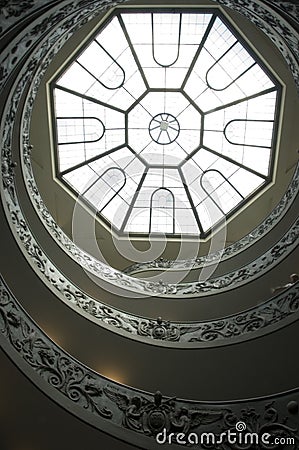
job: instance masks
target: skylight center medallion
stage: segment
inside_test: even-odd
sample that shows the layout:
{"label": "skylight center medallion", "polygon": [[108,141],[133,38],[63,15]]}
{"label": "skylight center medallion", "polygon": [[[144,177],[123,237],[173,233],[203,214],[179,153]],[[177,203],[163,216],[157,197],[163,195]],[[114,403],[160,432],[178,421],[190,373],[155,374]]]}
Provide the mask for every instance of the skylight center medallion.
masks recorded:
{"label": "skylight center medallion", "polygon": [[149,125],[149,133],[153,141],[161,145],[165,145],[173,143],[179,135],[180,131],[180,126],[178,121],[172,114],[166,113],[160,113],[152,118]]}

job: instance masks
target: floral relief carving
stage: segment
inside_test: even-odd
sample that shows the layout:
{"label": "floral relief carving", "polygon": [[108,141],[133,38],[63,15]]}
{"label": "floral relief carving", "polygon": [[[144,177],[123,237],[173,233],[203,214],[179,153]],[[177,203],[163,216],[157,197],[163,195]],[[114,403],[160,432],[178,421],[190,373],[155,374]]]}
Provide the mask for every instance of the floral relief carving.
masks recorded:
{"label": "floral relief carving", "polygon": [[[67,30],[66,23],[60,29],[66,32],[61,42],[57,40],[57,34],[53,33],[48,42],[43,43],[28,66],[24,65],[23,72],[7,112],[4,130],[4,140],[5,146],[2,151],[2,156],[5,163],[2,168],[3,186],[12,223],[29,258],[51,286],[66,299],[71,303],[78,306],[103,322],[139,336],[144,336],[159,340],[158,334],[161,333],[161,340],[181,342],[183,336],[189,335],[190,339],[189,326],[170,324],[157,332],[155,326],[142,318],[126,315],[114,309],[95,301],[79,290],[68,281],[47,258],[38,244],[34,239],[17,203],[13,175],[13,158],[7,149],[11,147],[11,132],[22,92],[31,76],[31,72],[41,63],[41,75],[54,55],[73,30]],[[30,146],[27,135],[25,133],[24,164],[28,171],[26,175],[29,186],[42,218],[54,237],[61,243],[69,254],[73,256],[76,261],[119,286],[140,290],[145,293],[150,293],[154,292],[159,295],[187,296],[192,295],[200,296],[227,288],[233,287],[237,284],[245,282],[260,274],[262,270],[267,270],[288,254],[294,248],[298,234],[298,223],[294,224],[283,239],[272,249],[260,259],[239,270],[211,280],[207,283],[200,283],[173,285],[162,283],[146,283],[116,271],[110,267],[105,267],[78,249],[61,231],[49,213],[40,197],[34,181],[30,176]],[[30,114],[39,80],[33,86],[32,96],[28,100],[28,109],[25,113],[25,130],[29,128]],[[297,174],[293,181],[292,188],[284,199],[285,205],[292,200],[297,192],[298,180]],[[237,333],[236,323],[229,322],[228,329],[223,334],[219,333],[219,339]],[[271,322],[258,320],[254,324],[267,324]],[[54,16],[49,23],[53,25],[59,16]],[[64,12],[74,11],[73,7],[66,8]],[[82,12],[82,22],[87,19]],[[58,47],[54,49],[53,45],[57,41]],[[80,27],[79,16],[76,27]],[[196,324],[195,328],[204,326]],[[251,327],[245,326],[244,331]],[[232,334],[231,328],[236,331]],[[247,240],[252,240],[250,235]],[[37,34],[41,30],[35,30]]]}
{"label": "floral relief carving", "polygon": [[14,348],[25,361],[49,384],[59,391],[69,399],[80,405],[84,408],[107,419],[111,419],[113,413],[105,407],[101,406],[99,400],[103,394],[101,385],[98,381],[95,373],[76,362],[57,347],[47,338],[43,334],[39,329],[28,320],[25,314],[16,303],[14,299],[1,280],[0,287],[0,328],[1,332],[9,341]]}

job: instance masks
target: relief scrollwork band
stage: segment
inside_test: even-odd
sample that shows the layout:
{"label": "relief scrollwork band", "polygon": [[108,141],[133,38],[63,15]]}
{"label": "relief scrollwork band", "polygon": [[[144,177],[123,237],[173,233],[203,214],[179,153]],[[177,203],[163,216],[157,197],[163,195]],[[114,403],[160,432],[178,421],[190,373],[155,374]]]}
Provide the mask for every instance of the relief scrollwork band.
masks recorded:
{"label": "relief scrollwork band", "polygon": [[[39,245],[35,240],[16,200],[16,191],[14,186],[13,167],[13,157],[11,153],[11,136],[20,98],[33,70],[41,63],[43,73],[57,49],[53,49],[53,41],[57,41],[58,49],[61,44],[54,30],[50,39],[38,47],[28,65],[24,64],[20,78],[7,109],[7,113],[4,119],[4,145],[2,152],[2,156],[5,163],[2,167],[3,183],[3,191],[10,222],[19,238],[22,247],[39,274],[65,299],[77,305],[95,303],[101,319],[107,323],[139,335],[145,332],[148,336],[152,336],[151,332],[147,333],[143,325],[138,333],[130,330],[135,330],[131,322],[124,320],[122,315],[119,311],[111,309],[109,314],[106,306],[88,297],[68,280],[63,275],[47,257]],[[207,295],[225,289],[229,289],[253,279],[272,267],[291,252],[295,246],[298,233],[298,221],[289,229],[279,243],[257,260],[238,270],[206,282],[174,284],[153,283],[135,279],[102,264],[80,251],[62,232],[51,216],[40,197],[33,179],[31,185],[32,198],[36,195],[37,207],[44,222],[53,236],[79,264],[103,277],[103,279],[126,289],[136,290],[149,295],[153,293],[160,295],[182,297]],[[27,134],[25,138],[24,166],[28,167],[30,148]],[[67,36],[72,34],[72,30],[62,27],[59,32],[64,31],[63,43]],[[26,119],[24,131],[28,131],[30,116],[25,114]],[[34,94],[32,99],[29,94],[27,108],[32,107]],[[38,81],[35,82],[33,90],[37,89]],[[95,309],[86,307],[88,312]],[[82,12],[82,20],[87,20]],[[165,334],[167,341],[169,335]],[[186,333],[180,332],[180,336]],[[105,307],[107,312],[103,313]],[[155,334],[154,339],[158,339]]]}
{"label": "relief scrollwork band", "polygon": [[[146,448],[151,448],[151,443],[155,442],[158,433],[183,433],[187,435],[192,432],[199,435],[205,432],[214,433],[218,440],[222,432],[236,429],[236,423],[246,423],[247,431],[260,434],[267,431],[271,436],[292,437],[294,445],[290,448],[298,448],[299,439],[298,432],[298,411],[299,389],[275,396],[228,403],[191,401],[165,397],[158,391],[153,394],[123,386],[108,380],[75,360],[46,336],[21,307],[2,279],[0,285],[0,339],[10,343],[8,351],[14,358],[16,352],[25,363],[27,369],[35,372],[44,382],[43,387],[49,395],[60,394],[59,401],[61,405],[75,412],[71,405],[75,403],[83,414],[90,413],[103,420],[96,422],[96,426],[105,430],[105,423],[112,423],[121,429],[142,435],[147,442]],[[240,447],[228,447],[222,442],[217,448],[221,450]],[[130,435],[125,436],[130,441]]]}
{"label": "relief scrollwork band", "polygon": [[[56,240],[73,259],[78,262],[85,268],[93,273],[114,284],[130,290],[136,290],[146,294],[156,293],[160,295],[180,297],[183,296],[197,296],[210,294],[225,289],[232,289],[236,284],[244,283],[273,266],[278,260],[274,261],[273,255],[269,253],[267,260],[259,261],[241,269],[206,282],[184,283],[178,285],[153,283],[147,282],[143,280],[137,280],[99,262],[89,256],[75,246],[59,228],[47,209],[39,195],[38,190],[33,179],[29,162],[28,153],[25,149],[24,159],[24,167],[28,169],[25,177],[28,187],[37,210],[41,218],[52,235]],[[29,95],[27,103],[27,109],[24,115],[24,125],[23,132],[25,137],[24,148],[29,146],[28,140],[30,117],[30,109],[32,107],[39,80],[34,84],[33,92]],[[11,109],[8,113],[8,117],[14,117],[16,112],[12,110],[18,105],[18,95],[20,96],[21,87],[19,87],[12,103]],[[285,256],[291,249],[292,245],[286,245],[284,243],[281,247],[284,251]],[[47,54],[48,49],[46,45],[43,51],[46,57],[47,63],[52,59]],[[39,63],[43,60],[41,49],[40,48],[36,59]],[[43,61],[42,66],[41,73],[47,68]],[[51,45],[51,56],[53,57],[55,53]],[[254,265],[259,266],[258,270],[254,270]],[[59,39],[57,39],[57,44],[59,49]],[[16,216],[16,210],[12,213]],[[24,220],[19,217],[19,221]],[[67,33],[71,34],[70,29]],[[54,36],[51,40],[52,45]],[[26,83],[26,77],[23,82]],[[9,133],[7,132],[7,140]]]}
{"label": "relief scrollwork band", "polygon": [[30,320],[18,304],[2,280],[0,286],[0,330],[2,334],[19,354],[30,366],[34,370],[50,385],[59,391],[69,399],[78,404],[87,410],[108,419],[112,418],[112,412],[105,407],[101,405],[99,399],[103,396],[102,387],[97,376],[90,370],[76,362],[69,356],[60,349],[42,333],[40,329]]}

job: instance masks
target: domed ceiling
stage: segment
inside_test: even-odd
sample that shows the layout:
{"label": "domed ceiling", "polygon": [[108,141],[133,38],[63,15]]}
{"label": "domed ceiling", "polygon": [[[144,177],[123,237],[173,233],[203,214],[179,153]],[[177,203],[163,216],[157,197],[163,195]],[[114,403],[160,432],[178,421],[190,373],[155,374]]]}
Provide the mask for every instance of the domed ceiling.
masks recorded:
{"label": "domed ceiling", "polygon": [[205,238],[215,226],[238,210],[272,180],[274,156],[276,145],[281,85],[254,51],[222,13],[214,9],[185,9],[160,9],[117,9],[108,17],[89,41],[78,50],[74,58],[60,71],[51,85],[56,153],[56,176],[119,234],[141,235],[156,234],[198,236]]}

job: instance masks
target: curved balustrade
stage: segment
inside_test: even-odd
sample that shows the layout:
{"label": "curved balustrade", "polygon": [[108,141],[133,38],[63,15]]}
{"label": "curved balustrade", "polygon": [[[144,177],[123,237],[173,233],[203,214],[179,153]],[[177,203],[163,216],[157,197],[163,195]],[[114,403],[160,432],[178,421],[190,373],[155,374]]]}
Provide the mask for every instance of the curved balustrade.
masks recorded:
{"label": "curved balustrade", "polygon": [[[265,254],[241,268],[207,282],[171,284],[153,283],[135,279],[128,275],[133,269],[124,274],[102,264],[77,248],[55,223],[38,192],[31,170],[29,132],[31,110],[41,77],[56,53],[72,34],[100,11],[117,3],[83,0],[58,2],[28,0],[11,6],[7,0],[3,2],[2,13],[8,20],[0,30],[2,34],[25,12],[25,18],[32,13],[40,15],[13,38],[1,56],[1,87],[13,86],[8,96],[1,124],[2,142],[2,199],[12,231],[23,253],[42,280],[60,297],[111,329],[144,342],[168,346],[195,347],[209,347],[239,342],[258,337],[286,326],[299,319],[298,283],[285,291],[254,308],[219,320],[182,323],[148,319],[121,312],[90,297],[66,278],[48,257],[30,229],[19,198],[15,176],[14,128],[19,127],[19,103],[29,88],[24,114],[24,135],[21,140],[22,159],[24,175],[32,201],[45,227],[60,246],[75,261],[95,274],[127,291],[136,291],[148,295],[183,297],[207,295],[240,286],[264,274],[289,255],[298,243],[298,219],[294,222],[281,238]],[[260,437],[267,433],[273,438],[289,439],[290,448],[299,448],[298,421],[299,389],[267,397],[230,402],[203,402],[164,397],[160,392],[150,393],[127,387],[111,381],[88,368],[54,344],[30,318],[1,278],[0,283],[0,341],[4,349],[27,375],[49,396],[66,409],[96,427],[142,448],[153,449],[161,448],[156,438],[158,432],[161,440],[173,433],[174,440],[178,432],[191,439],[190,447],[199,448],[195,438],[211,432],[217,440],[219,449],[223,450],[228,447],[220,439],[223,432],[247,431]],[[282,52],[299,88],[298,51],[295,30],[296,20],[288,16],[296,14],[296,4],[289,2],[243,0],[237,3],[231,0],[218,1],[242,13],[266,33]],[[285,195],[265,221],[243,239],[224,250],[225,260],[254,244],[274,227],[288,211],[298,192],[298,165],[293,179]],[[191,261],[167,262],[163,260],[153,263],[165,269],[199,267],[206,261],[204,257]],[[180,442],[173,442],[172,448],[181,448]],[[257,448],[268,448],[263,441]]]}
{"label": "curved balustrade", "polygon": [[[153,394],[124,386],[111,381],[88,368],[61,349],[43,333],[41,329],[34,323],[22,308],[1,279],[0,284],[0,339],[4,348],[15,360],[17,353],[19,365],[51,398],[80,418],[116,436],[149,449],[159,448],[164,438],[168,439],[169,433],[184,433],[186,439],[193,439],[189,441],[191,449],[196,447],[202,435],[206,433],[212,433],[219,444],[219,449],[226,449],[225,442],[220,441],[221,433],[227,432],[244,431],[257,434],[260,440],[264,432],[273,438],[289,438],[290,448],[298,448],[299,439],[298,432],[298,411],[299,389],[272,396],[231,402],[203,402],[164,397],[159,391]],[[268,448],[263,441],[258,448]],[[176,448],[176,441],[172,441],[172,448]],[[215,442],[209,441],[212,446]]]}

